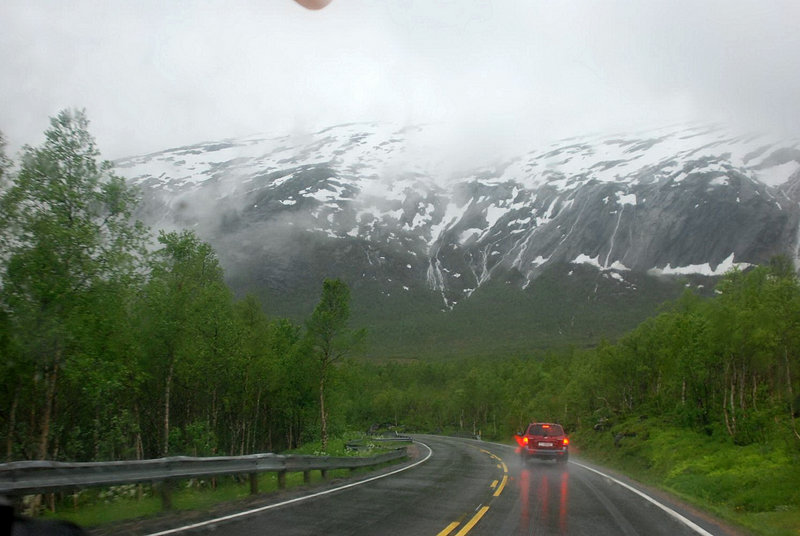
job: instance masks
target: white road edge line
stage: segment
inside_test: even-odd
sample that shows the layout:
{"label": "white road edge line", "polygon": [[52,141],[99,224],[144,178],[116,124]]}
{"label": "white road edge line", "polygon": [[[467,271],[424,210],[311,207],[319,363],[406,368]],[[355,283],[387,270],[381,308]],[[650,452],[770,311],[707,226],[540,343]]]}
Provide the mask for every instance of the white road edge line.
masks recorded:
{"label": "white road edge line", "polygon": [[428,453],[426,457],[412,464],[385,474],[380,475],[360,481],[309,495],[262,507],[189,525],[149,534],[145,536],[163,536],[215,524],[250,515],[287,505],[300,502],[339,491],[393,475],[412,468],[425,462],[430,458],[433,452],[428,445],[418,441],[414,441],[428,449]]}
{"label": "white road edge line", "polygon": [[[576,465],[607,478],[625,488],[631,491],[645,499],[664,511],[674,518],[699,534],[703,536],[714,536],[714,535],[674,510],[664,505],[648,495],[623,482],[597,470],[570,459],[568,463]],[[516,449],[513,445],[491,442],[487,442],[479,441],[484,444],[491,444],[507,448]]]}
{"label": "white road edge line", "polygon": [[654,499],[648,495],[621,481],[593,468],[574,461],[570,460],[571,463],[600,475],[633,492],[664,511],[671,516],[696,532],[703,536],[715,536],[679,513]]}

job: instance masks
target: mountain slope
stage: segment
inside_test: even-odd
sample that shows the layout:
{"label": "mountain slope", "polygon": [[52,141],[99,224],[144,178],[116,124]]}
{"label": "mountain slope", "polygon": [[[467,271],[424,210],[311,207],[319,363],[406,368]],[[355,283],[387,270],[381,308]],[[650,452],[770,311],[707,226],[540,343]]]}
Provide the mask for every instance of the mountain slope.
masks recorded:
{"label": "mountain slope", "polygon": [[[174,149],[117,162],[118,170],[143,190],[142,218],[154,227],[192,227],[218,251],[230,283],[239,292],[252,292],[265,298],[269,311],[302,319],[314,305],[323,277],[342,277],[353,287],[355,319],[377,334],[372,348],[382,355],[409,355],[436,348],[440,352],[455,348],[453,341],[462,340],[474,351],[491,352],[494,344],[521,351],[537,342],[593,341],[628,328],[655,310],[656,302],[677,295],[684,284],[671,276],[718,276],[731,267],[767,262],[776,253],[796,256],[800,193],[800,142],[739,135],[707,126],[674,128],[626,136],[575,138],[478,169],[457,171],[455,163],[436,161],[424,145],[429,126],[397,129],[382,125],[357,124],[332,127],[310,135],[269,138],[256,136]],[[603,299],[592,299],[592,289],[606,289]]]}

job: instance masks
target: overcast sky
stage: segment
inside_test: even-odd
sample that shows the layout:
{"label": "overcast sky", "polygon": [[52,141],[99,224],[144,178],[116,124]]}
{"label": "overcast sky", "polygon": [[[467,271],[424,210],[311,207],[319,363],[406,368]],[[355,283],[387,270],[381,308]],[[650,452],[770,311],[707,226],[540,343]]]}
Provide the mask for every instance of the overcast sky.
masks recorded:
{"label": "overcast sky", "polygon": [[353,120],[442,124],[457,145],[497,150],[580,134],[638,129],[695,121],[728,121],[796,136],[800,130],[800,4],[797,0],[585,1],[543,0],[335,0],[322,11],[308,11],[291,0],[188,1],[184,0],[1,0],[0,9],[0,126],[12,153],[23,144],[40,144],[50,116],[67,107],[85,108],[104,157],[117,158],[198,142],[259,133],[279,134],[310,131]]}

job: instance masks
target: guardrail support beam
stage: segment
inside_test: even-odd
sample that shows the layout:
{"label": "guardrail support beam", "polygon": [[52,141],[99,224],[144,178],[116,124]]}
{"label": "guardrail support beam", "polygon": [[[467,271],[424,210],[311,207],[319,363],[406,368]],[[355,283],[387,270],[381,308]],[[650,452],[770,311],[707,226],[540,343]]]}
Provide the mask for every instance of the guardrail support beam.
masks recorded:
{"label": "guardrail support beam", "polygon": [[222,475],[248,475],[252,493],[258,493],[257,474],[268,472],[278,473],[278,486],[283,489],[286,485],[286,471],[302,472],[305,484],[311,483],[311,472],[321,470],[322,480],[328,480],[330,470],[346,469],[383,464],[388,461],[407,457],[404,449],[397,450],[365,459],[346,457],[324,457],[264,454],[233,457],[218,457],[204,458],[174,457],[149,460],[106,462],[79,462],[27,461],[0,463],[0,494],[12,497],[63,492],[71,493],[77,488],[114,486],[124,484],[136,484],[138,493],[142,494],[142,483],[151,482],[155,493],[160,495],[163,509],[168,510],[173,507],[173,494],[181,480],[200,477],[214,480]]}
{"label": "guardrail support beam", "polygon": [[278,488],[281,489],[285,489],[286,487],[286,471],[284,470],[285,471],[280,471],[277,473],[278,483]]}

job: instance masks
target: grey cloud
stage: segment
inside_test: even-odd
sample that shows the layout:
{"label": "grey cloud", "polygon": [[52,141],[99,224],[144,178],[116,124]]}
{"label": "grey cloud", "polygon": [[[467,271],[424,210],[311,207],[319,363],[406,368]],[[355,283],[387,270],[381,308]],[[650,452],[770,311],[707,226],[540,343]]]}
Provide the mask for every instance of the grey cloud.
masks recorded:
{"label": "grey cloud", "polygon": [[39,144],[48,117],[66,106],[86,107],[104,156],[113,158],[201,141],[261,132],[282,133],[316,129],[342,122],[380,120],[401,123],[445,123],[453,135],[452,151],[466,147],[469,157],[490,156],[523,142],[605,130],[621,130],[698,120],[733,121],[747,127],[793,131],[800,122],[800,70],[800,35],[795,28],[800,6],[795,0],[756,1],[592,2],[445,0],[439,2],[400,0],[335,0],[325,10],[310,12],[287,0],[189,3],[144,1],[133,3],[81,0],[74,2],[7,0],[0,5],[0,56],[5,72],[0,81],[0,126],[13,150],[24,143]]}

